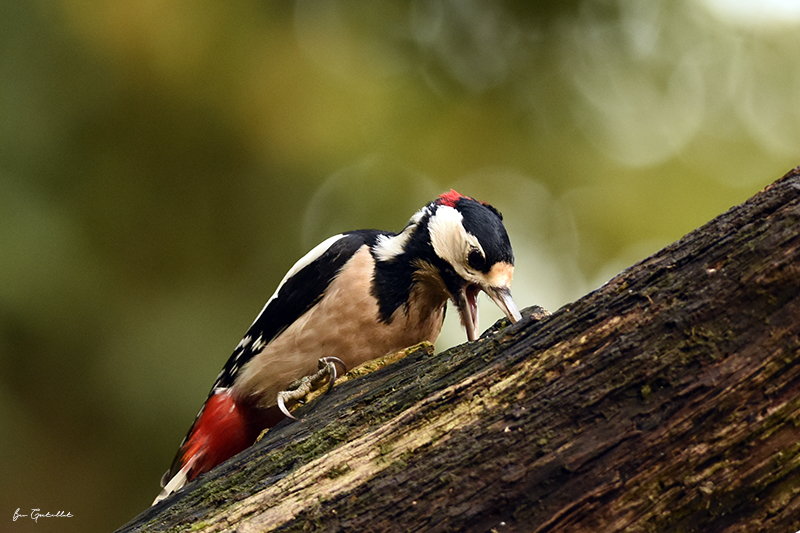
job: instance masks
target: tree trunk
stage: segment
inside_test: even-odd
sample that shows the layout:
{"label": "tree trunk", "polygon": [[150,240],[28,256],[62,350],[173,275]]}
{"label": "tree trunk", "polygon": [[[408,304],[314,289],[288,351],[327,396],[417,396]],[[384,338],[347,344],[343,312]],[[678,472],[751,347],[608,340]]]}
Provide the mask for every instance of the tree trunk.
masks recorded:
{"label": "tree trunk", "polygon": [[795,532],[800,526],[800,174],[800,166],[756,196],[625,271],[598,290],[548,316],[535,312],[509,328],[499,323],[480,339],[435,356],[422,347],[383,369],[344,383],[295,413],[301,421],[284,421],[255,445],[140,516],[119,531],[383,531],[612,532],[616,531]]}

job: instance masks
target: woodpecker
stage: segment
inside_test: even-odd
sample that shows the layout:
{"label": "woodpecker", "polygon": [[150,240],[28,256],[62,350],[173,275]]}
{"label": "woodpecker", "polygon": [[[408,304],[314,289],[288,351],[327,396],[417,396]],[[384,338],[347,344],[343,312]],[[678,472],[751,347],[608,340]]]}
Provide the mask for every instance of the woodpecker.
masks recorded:
{"label": "woodpecker", "polygon": [[[226,363],[178,451],[173,463],[162,479],[162,490],[154,504],[205,472],[253,444],[260,433],[291,414],[285,406],[322,381],[335,382],[338,365],[346,369],[424,341],[434,342],[440,334],[448,299],[454,303],[470,342],[478,337],[477,295],[483,290],[513,323],[521,317],[509,291],[515,263],[512,248],[499,210],[451,189],[416,212],[400,233],[375,230],[358,230],[332,236],[308,252],[289,270]],[[297,391],[286,391],[294,381]]]}

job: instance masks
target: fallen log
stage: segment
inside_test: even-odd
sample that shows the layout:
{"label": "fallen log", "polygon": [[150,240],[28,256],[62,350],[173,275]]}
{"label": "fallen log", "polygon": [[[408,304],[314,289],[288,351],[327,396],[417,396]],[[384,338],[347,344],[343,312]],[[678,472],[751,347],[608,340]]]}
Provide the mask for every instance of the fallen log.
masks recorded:
{"label": "fallen log", "polygon": [[549,316],[534,307],[513,327],[500,321],[480,339],[436,355],[422,346],[390,365],[342,384],[295,412],[300,421],[284,421],[250,448],[131,521],[118,531],[454,531],[613,532],[617,531],[794,532],[800,527],[800,166],[750,199],[612,279],[608,284]]}

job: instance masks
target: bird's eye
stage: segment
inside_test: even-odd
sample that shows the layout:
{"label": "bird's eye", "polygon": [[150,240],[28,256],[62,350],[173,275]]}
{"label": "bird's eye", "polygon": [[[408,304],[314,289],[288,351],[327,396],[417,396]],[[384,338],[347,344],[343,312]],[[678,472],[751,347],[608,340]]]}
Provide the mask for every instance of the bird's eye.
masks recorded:
{"label": "bird's eye", "polygon": [[485,264],[485,259],[481,252],[477,249],[472,249],[468,256],[468,262],[469,266],[476,270],[480,271],[484,268]]}

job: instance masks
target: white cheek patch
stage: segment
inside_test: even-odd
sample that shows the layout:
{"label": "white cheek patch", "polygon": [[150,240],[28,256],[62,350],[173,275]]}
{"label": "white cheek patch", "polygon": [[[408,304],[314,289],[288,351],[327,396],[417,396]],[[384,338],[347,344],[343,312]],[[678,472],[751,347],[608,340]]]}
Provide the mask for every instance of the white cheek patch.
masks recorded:
{"label": "white cheek patch", "polygon": [[462,223],[463,217],[456,209],[448,206],[439,206],[434,215],[429,221],[429,232],[433,248],[437,256],[454,266],[458,263],[457,255],[461,255],[466,238],[466,232],[463,227]]}
{"label": "white cheek patch", "polygon": [[470,249],[477,248],[483,253],[482,248],[476,237],[465,230],[462,223],[463,217],[461,213],[454,208],[447,206],[439,206],[435,213],[429,220],[429,232],[432,245],[437,256],[449,263],[463,279],[472,280],[476,275],[468,271],[466,264],[466,258]]}

